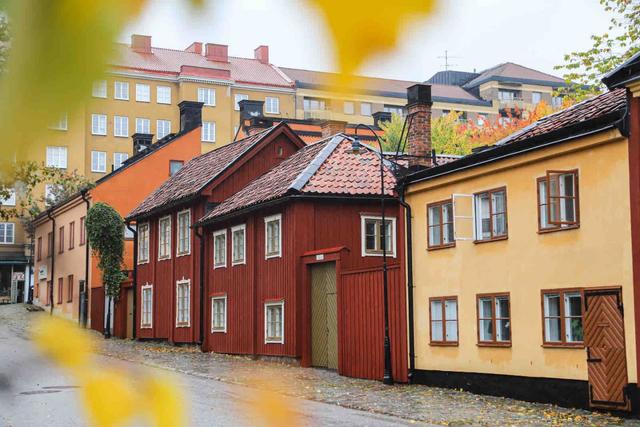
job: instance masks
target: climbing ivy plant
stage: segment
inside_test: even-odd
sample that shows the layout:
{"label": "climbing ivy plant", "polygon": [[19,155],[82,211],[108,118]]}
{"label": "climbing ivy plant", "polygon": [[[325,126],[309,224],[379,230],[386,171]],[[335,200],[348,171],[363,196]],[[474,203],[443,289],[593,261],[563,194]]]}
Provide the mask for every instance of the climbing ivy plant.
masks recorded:
{"label": "climbing ivy plant", "polygon": [[98,202],[89,209],[86,218],[86,223],[87,235],[93,252],[99,259],[98,267],[101,271],[106,296],[116,299],[118,298],[120,289],[120,284],[126,277],[122,270],[124,247],[124,223],[122,218],[116,210],[109,205],[101,202]]}

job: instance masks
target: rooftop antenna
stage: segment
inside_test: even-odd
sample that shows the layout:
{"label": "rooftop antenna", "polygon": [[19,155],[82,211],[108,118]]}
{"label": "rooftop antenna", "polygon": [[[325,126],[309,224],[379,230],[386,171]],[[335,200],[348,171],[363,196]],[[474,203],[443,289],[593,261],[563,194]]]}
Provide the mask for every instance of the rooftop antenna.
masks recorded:
{"label": "rooftop antenna", "polygon": [[449,70],[450,68],[458,65],[459,64],[454,64],[449,62],[450,59],[459,58],[461,57],[456,56],[451,56],[448,54],[448,50],[445,50],[444,55],[445,56],[439,56],[436,58],[440,59],[444,59],[445,63],[440,66],[444,66],[445,71]]}

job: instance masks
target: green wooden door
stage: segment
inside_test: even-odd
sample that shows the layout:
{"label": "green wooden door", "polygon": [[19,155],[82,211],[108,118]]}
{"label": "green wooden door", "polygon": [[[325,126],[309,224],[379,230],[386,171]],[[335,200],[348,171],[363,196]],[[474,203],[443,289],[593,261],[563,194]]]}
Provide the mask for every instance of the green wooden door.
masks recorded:
{"label": "green wooden door", "polygon": [[337,326],[337,303],[335,263],[324,263],[311,266],[312,328],[312,366],[337,369],[338,361]]}

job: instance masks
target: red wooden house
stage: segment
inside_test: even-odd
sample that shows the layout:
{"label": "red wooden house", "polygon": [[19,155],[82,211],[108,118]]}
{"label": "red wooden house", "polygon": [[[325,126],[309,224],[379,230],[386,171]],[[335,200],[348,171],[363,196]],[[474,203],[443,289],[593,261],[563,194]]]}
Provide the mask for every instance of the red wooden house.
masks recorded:
{"label": "red wooden house", "polygon": [[136,258],[137,284],[137,338],[167,339],[171,342],[200,342],[201,335],[200,322],[201,314],[200,273],[201,263],[200,238],[191,225],[213,207],[238,191],[250,182],[276,165],[306,144],[285,124],[280,124],[194,158],[152,193],[128,215],[127,220],[136,222],[138,234]]}
{"label": "red wooden house", "polygon": [[[297,358],[303,366],[317,366],[337,369],[340,374],[361,378],[381,379],[383,375],[383,300],[381,244],[380,159],[377,153],[369,149],[356,155],[351,151],[352,137],[340,133],[303,148],[217,206],[199,221],[205,237],[206,331],[203,349],[216,352]],[[407,335],[404,227],[404,211],[393,196],[396,179],[390,169],[385,166],[387,247],[389,254],[389,296],[393,375],[396,381],[407,381]]]}

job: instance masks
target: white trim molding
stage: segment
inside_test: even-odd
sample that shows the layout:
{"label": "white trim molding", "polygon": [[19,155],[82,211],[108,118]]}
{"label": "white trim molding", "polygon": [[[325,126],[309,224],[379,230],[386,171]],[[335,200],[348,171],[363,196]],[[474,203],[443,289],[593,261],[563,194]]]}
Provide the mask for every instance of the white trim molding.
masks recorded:
{"label": "white trim molding", "polygon": [[[265,259],[275,258],[282,257],[283,248],[282,247],[282,214],[276,214],[264,218],[264,239]],[[278,251],[276,254],[275,252],[270,254],[268,251],[268,231],[267,224],[274,221],[278,221],[279,226],[278,227]]]}
{"label": "white trim molding", "polygon": [[[213,232],[213,269],[223,268],[227,267],[227,228],[219,230]],[[216,264],[216,237],[221,235],[225,236],[224,237],[224,262]]]}
{"label": "white trim molding", "polygon": [[[158,260],[162,260],[171,259],[172,253],[171,247],[172,233],[172,219],[171,215],[162,216],[158,221]],[[167,254],[163,256],[161,254],[162,232],[161,228],[162,222],[167,218],[169,222],[169,228],[168,243],[167,241],[168,247]]]}
{"label": "white trim molding", "polygon": [[[232,253],[231,262],[231,266],[247,264],[246,263],[247,254],[246,249],[246,224],[241,224],[231,228],[231,255]],[[235,261],[235,251],[234,232],[239,230],[243,230],[243,240],[242,244],[243,250],[243,256],[241,261]]]}
{"label": "white trim molding", "polygon": [[[378,253],[368,253],[366,250],[366,235],[365,224],[367,219],[382,220],[382,215],[369,215],[363,214],[359,217],[361,217],[361,257],[383,256],[382,252]],[[385,216],[385,221],[391,221],[391,236],[392,240],[390,250],[386,255],[396,259],[397,235],[396,217],[390,216]]]}
{"label": "white trim molding", "polygon": [[[285,340],[285,303],[284,298],[280,300],[268,301],[264,303],[264,340],[265,344],[284,344]],[[282,319],[281,320],[281,335],[280,339],[268,339],[268,308],[273,306],[281,306]]]}
{"label": "white trim molding", "polygon": [[137,251],[137,265],[149,264],[151,251],[150,250],[150,226],[149,222],[145,222],[140,224],[137,228],[138,233],[138,237],[140,237],[140,232],[142,229],[146,229],[147,250],[146,259],[142,260],[140,257],[140,238],[138,238],[137,243],[138,246]]}
{"label": "white trim molding", "polygon": [[[225,295],[213,296],[211,298],[211,333],[227,333],[227,319],[228,307],[227,294],[223,294]],[[214,324],[214,304],[216,300],[224,300],[224,324],[223,328],[215,329]]]}
{"label": "white trim molding", "polygon": [[[180,280],[176,281],[176,289],[175,287],[176,295],[176,318],[175,320],[176,328],[187,328],[191,326],[191,280],[183,278]],[[187,318],[186,322],[179,322],[180,311],[179,308],[180,301],[178,291],[179,286],[187,284],[186,299]]]}
{"label": "white trim molding", "polygon": [[[185,209],[178,212],[176,216],[177,220],[176,221],[176,233],[177,237],[176,242],[176,257],[191,255],[191,251],[192,242],[191,235],[191,209]],[[180,216],[187,213],[188,225],[186,230],[187,234],[187,239],[188,243],[186,251],[182,252],[179,251],[180,243]]]}
{"label": "white trim molding", "polygon": [[[140,328],[143,329],[149,329],[153,328],[153,310],[154,306],[153,289],[153,285],[146,282],[141,288],[141,305]],[[144,301],[145,303],[144,296],[145,290],[150,290],[151,294],[150,302],[149,319],[149,323],[143,323],[144,319]]]}

